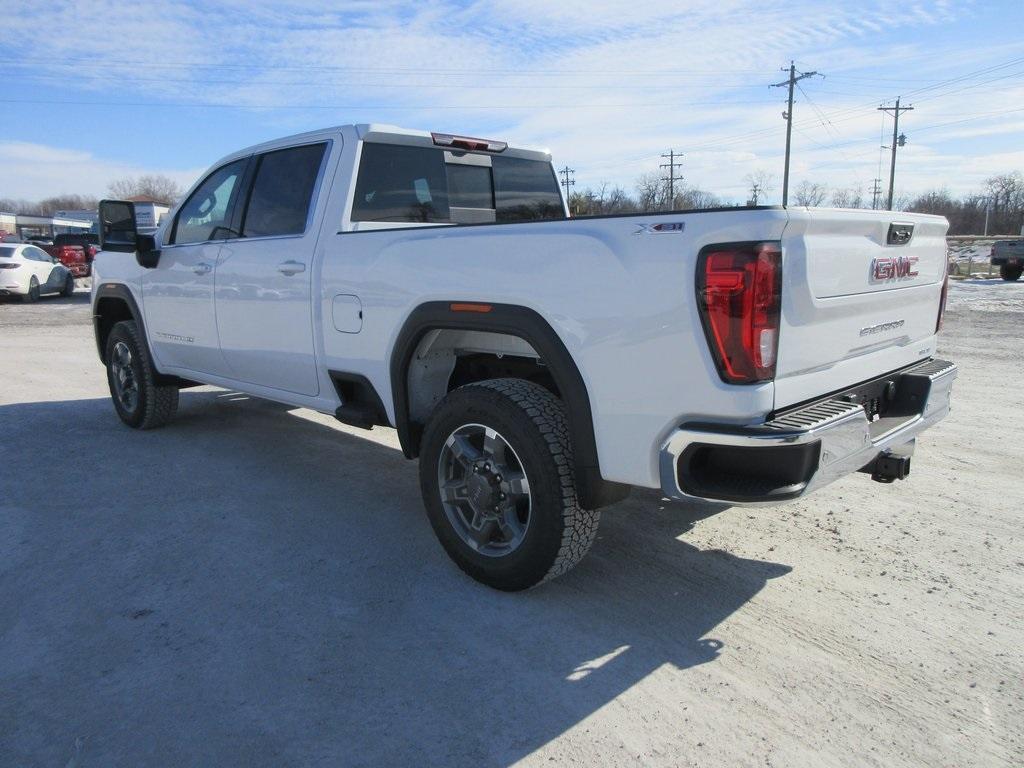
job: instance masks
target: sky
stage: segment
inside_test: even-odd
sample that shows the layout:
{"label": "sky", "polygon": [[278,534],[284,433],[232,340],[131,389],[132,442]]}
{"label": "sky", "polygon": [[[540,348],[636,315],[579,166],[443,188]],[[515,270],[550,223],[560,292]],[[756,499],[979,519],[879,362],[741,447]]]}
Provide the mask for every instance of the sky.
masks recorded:
{"label": "sky", "polygon": [[619,185],[631,191],[639,174],[657,170],[669,148],[680,153],[682,181],[738,203],[748,198],[749,176],[760,171],[772,176],[761,202],[779,202],[783,167],[785,88],[772,88],[793,59],[799,71],[824,74],[803,79],[795,95],[792,180],[869,190],[878,176],[887,184],[891,118],[876,108],[900,96],[915,108],[900,118],[907,145],[899,149],[896,189],[909,194],[945,187],[956,195],[977,191],[989,175],[1024,170],[1024,7],[1022,0],[870,0],[845,2],[818,0],[633,0],[496,0],[489,2],[367,0],[244,2],[6,1],[0,19],[0,198],[38,199],[65,192],[103,196],[111,180],[146,173],[165,173],[187,187],[219,157],[260,141],[336,124],[376,122],[504,140],[551,150],[556,166],[575,169],[575,190]]}

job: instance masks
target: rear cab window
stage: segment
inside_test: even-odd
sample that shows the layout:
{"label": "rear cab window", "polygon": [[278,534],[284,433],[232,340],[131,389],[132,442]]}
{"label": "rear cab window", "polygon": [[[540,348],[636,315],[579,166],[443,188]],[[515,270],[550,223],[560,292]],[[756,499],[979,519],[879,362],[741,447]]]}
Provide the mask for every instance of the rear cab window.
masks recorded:
{"label": "rear cab window", "polygon": [[363,142],[351,216],[352,222],[453,223],[507,223],[536,220],[566,219],[557,180],[549,161],[433,147]]}

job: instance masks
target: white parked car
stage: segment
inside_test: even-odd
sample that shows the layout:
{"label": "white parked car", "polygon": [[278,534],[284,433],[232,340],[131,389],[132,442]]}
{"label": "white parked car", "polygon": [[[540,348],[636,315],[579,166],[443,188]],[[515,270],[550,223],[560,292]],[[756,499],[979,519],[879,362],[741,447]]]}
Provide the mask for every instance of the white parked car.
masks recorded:
{"label": "white parked car", "polygon": [[945,218],[884,211],[759,207],[569,219],[549,154],[502,142],[365,124],[313,132],[242,150],[216,163],[152,235],[140,231],[131,202],[105,201],[100,205],[103,250],[94,263],[93,301],[96,338],[117,413],[127,425],[145,430],[171,420],[180,388],[201,382],[331,414],[351,426],[395,426],[405,456],[420,459],[420,483],[430,521],[447,552],[470,576],[500,589],[523,589],[565,572],[581,558],[595,538],[601,508],[623,498],[633,486],[656,489],[673,498],[731,505],[775,503],[797,498],[856,470],[888,483],[908,475],[915,437],[947,414],[956,365],[935,357],[946,279]]}
{"label": "white parked car", "polygon": [[35,302],[43,293],[55,293],[69,297],[75,289],[74,275],[56,259],[35,245],[28,243],[1,243],[0,248],[0,295],[20,295],[24,301]]}

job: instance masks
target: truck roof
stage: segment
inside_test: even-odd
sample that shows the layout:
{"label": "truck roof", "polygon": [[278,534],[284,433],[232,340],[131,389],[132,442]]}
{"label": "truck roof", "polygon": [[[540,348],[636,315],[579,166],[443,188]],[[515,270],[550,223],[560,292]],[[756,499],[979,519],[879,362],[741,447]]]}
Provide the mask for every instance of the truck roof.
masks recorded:
{"label": "truck roof", "polygon": [[[385,123],[362,123],[360,124],[346,124],[290,135],[240,149],[218,160],[214,165],[219,165],[237,158],[305,141],[312,141],[334,134],[354,133],[359,140],[427,146],[434,146],[433,136],[430,131],[405,128]],[[551,156],[549,149],[523,146],[510,146],[500,154],[503,155],[550,162]]]}

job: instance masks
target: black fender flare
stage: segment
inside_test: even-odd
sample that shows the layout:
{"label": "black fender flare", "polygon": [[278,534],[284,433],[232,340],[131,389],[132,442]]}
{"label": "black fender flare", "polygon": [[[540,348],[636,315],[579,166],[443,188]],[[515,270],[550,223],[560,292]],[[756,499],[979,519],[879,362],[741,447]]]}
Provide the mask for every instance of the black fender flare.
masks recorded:
{"label": "black fender flare", "polygon": [[145,326],[142,313],[131,291],[126,285],[119,283],[103,283],[97,287],[93,307],[93,320],[94,334],[100,359],[106,365],[105,348],[103,340],[102,316],[99,311],[100,302],[104,299],[116,299],[124,302],[128,308],[133,320],[139,329],[143,339],[148,343],[148,337],[145,331]]}
{"label": "black fender flare", "polygon": [[630,486],[605,480],[601,476],[589,396],[585,383],[574,360],[559,336],[539,313],[524,306],[486,303],[487,311],[453,311],[451,301],[434,301],[419,305],[410,313],[397,337],[390,360],[390,372],[396,427],[404,455],[412,460],[418,456],[423,425],[412,421],[409,413],[408,372],[415,350],[427,332],[442,329],[488,331],[521,337],[535,349],[550,371],[567,410],[574,452],[577,492],[581,507],[595,509],[625,498],[629,494]]}

